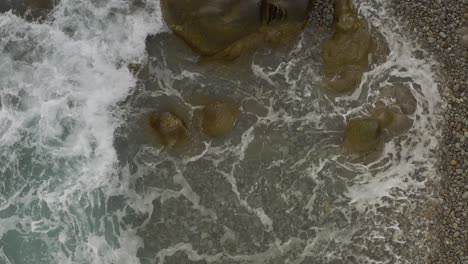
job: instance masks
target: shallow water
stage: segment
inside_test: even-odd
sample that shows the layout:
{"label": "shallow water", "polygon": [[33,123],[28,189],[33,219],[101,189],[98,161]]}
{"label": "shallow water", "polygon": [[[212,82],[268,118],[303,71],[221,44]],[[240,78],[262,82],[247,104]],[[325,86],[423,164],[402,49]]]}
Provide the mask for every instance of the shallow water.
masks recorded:
{"label": "shallow water", "polygon": [[[9,13],[0,16],[0,263],[303,263],[413,263],[411,250],[423,247],[424,239],[417,237],[423,230],[403,230],[404,223],[411,220],[406,208],[430,197],[425,188],[425,183],[435,178],[433,150],[437,147],[440,99],[430,59],[416,59],[417,45],[404,39],[397,24],[386,11],[384,1],[358,1],[360,14],[385,38],[391,51],[385,63],[373,67],[354,94],[339,98],[328,97],[320,88],[320,44],[330,33],[309,25],[298,41],[280,51],[260,50],[253,56],[228,66],[199,64],[195,55],[162,24],[158,1],[143,2],[136,5],[115,0],[62,0],[48,20],[41,24],[28,22]],[[409,85],[418,102],[413,127],[406,135],[387,142],[381,158],[367,165],[352,162],[343,155],[341,144],[345,121],[370,109],[382,88],[392,83]],[[149,138],[144,126],[146,117],[149,112],[177,104],[188,120],[196,108],[189,104],[190,98],[199,96],[228,98],[241,103],[241,114],[234,130],[225,138],[208,140],[199,134],[187,151],[163,151]],[[143,66],[136,79],[123,64],[140,62]]]}

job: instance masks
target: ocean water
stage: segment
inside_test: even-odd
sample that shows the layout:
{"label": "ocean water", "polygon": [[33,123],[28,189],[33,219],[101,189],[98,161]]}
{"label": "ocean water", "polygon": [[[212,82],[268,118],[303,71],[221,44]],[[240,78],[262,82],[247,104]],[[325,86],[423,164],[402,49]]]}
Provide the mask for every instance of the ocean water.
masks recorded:
{"label": "ocean water", "polygon": [[[320,44],[331,33],[310,23],[297,42],[278,50],[260,50],[251,56],[229,65],[199,64],[195,54],[163,24],[158,0],[136,1],[110,0],[61,0],[43,23],[28,21],[9,12],[0,14],[0,264],[87,263],[123,264],[134,263],[304,264],[347,263],[416,263],[412,258],[425,250],[425,223],[412,224],[411,211],[432,197],[426,182],[436,180],[434,151],[438,144],[441,102],[433,70],[434,62],[414,43],[405,38],[401,28],[388,11],[385,1],[360,0],[356,4],[361,15],[386,42],[390,52],[385,62],[374,66],[365,76],[358,90],[350,96],[335,98],[327,96],[320,88]],[[418,102],[411,129],[404,135],[387,141],[382,157],[370,163],[355,163],[342,154],[341,141],[346,120],[364,114],[373,106],[382,90],[389,85],[407,86]],[[157,147],[147,132],[145,122],[148,112],[175,108],[189,121],[197,107],[190,104],[191,98],[208,97],[233,99],[241,104],[241,115],[232,133],[225,138],[209,140],[195,133],[192,146],[183,151],[166,151]],[[136,75],[127,68],[128,64],[142,65]]]}

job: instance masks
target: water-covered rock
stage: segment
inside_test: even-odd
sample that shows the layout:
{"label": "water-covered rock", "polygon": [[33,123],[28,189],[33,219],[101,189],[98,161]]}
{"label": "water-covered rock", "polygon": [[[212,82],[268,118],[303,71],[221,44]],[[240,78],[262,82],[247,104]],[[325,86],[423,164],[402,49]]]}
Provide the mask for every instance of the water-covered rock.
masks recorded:
{"label": "water-covered rock", "polygon": [[406,132],[411,128],[413,121],[401,112],[399,108],[382,106],[377,108],[367,117],[353,119],[347,123],[344,136],[344,147],[349,153],[360,154],[367,154],[371,152],[376,153],[381,150],[384,141],[390,140],[395,137],[401,135]]}
{"label": "water-covered rock", "polygon": [[382,147],[383,142],[382,133],[382,129],[379,121],[373,118],[360,118],[351,120],[347,123],[344,136],[344,146],[345,150],[351,153],[358,154],[366,154],[370,152],[377,151]]}
{"label": "water-covered rock", "polygon": [[167,147],[180,146],[185,144],[190,141],[190,132],[183,120],[178,116],[174,113],[170,112],[164,112],[160,113],[152,112],[149,117],[149,124],[153,132],[158,143],[162,145]]}
{"label": "water-covered rock", "polygon": [[271,46],[283,44],[289,41],[301,31],[307,20],[309,5],[309,0],[278,1],[242,0],[231,0],[227,1],[213,0],[201,0],[197,1],[185,0],[176,1],[168,0],[161,0],[161,7],[164,19],[167,24],[172,30],[195,50],[207,58],[219,60],[232,60],[263,45]]}
{"label": "water-covered rock", "polygon": [[335,94],[344,94],[349,93],[355,90],[359,84],[364,73],[368,70],[370,62],[369,55],[377,50],[379,46],[370,33],[365,21],[361,20],[352,5],[352,0],[337,0],[335,7],[336,16],[334,27],[334,33],[331,38],[324,42],[321,53],[325,77],[324,82],[325,89]]}
{"label": "water-covered rock", "polygon": [[406,132],[411,128],[412,124],[412,120],[405,115],[400,112],[399,109],[391,108],[385,107],[387,108],[380,108],[375,110],[371,116],[373,118],[378,121],[380,127],[386,130],[390,136],[394,136],[402,134]]}
{"label": "water-covered rock", "polygon": [[239,107],[237,104],[221,101],[216,101],[208,104],[203,108],[201,116],[201,126],[204,134],[210,137],[219,137],[223,136],[233,129],[239,113]]}
{"label": "water-covered rock", "polygon": [[384,87],[381,91],[380,98],[384,100],[394,101],[395,105],[399,107],[404,115],[412,115],[416,111],[417,105],[417,101],[412,93],[410,88],[404,85],[396,85],[394,86],[390,86]]}

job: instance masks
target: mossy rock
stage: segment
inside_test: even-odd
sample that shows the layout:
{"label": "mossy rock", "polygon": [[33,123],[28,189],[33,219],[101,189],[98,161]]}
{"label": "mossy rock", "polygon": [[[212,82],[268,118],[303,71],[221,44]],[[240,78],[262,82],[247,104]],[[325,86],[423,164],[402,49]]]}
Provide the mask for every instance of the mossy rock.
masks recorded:
{"label": "mossy rock", "polygon": [[191,133],[184,122],[180,117],[175,114],[171,112],[166,112],[158,113],[154,112],[149,115],[149,123],[150,127],[156,138],[157,142],[163,146],[168,147],[181,146],[186,144],[190,141],[190,137]]}
{"label": "mossy rock", "polygon": [[322,46],[321,55],[323,66],[323,71],[325,76],[323,85],[327,91],[338,94],[346,94],[350,93],[356,89],[360,83],[363,75],[369,68],[370,62],[369,55],[375,53],[378,47],[376,40],[371,35],[365,22],[359,18],[356,11],[352,5],[352,1],[348,0],[337,0],[335,6],[336,14],[336,18],[334,26],[334,33],[331,38],[325,41]]}

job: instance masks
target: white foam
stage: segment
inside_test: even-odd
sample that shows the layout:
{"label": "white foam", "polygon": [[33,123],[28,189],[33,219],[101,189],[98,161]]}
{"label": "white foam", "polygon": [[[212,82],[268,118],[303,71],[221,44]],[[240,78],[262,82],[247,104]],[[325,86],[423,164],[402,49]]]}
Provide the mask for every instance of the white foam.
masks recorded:
{"label": "white foam", "polygon": [[[391,190],[396,189],[407,190],[424,188],[425,181],[419,182],[410,178],[415,171],[424,169],[421,176],[427,179],[435,178],[435,157],[432,151],[438,147],[437,137],[441,134],[436,129],[443,106],[436,81],[435,74],[432,70],[435,62],[428,59],[415,59],[415,51],[419,49],[418,45],[399,33],[403,31],[398,24],[387,12],[384,2],[380,1],[381,5],[377,8],[375,4],[364,2],[360,5],[360,11],[372,25],[378,28],[380,33],[385,37],[391,52],[386,62],[380,65],[367,74],[368,79],[379,80],[378,76],[391,69],[391,76],[412,78],[411,89],[418,102],[418,106],[415,115],[413,127],[408,132],[411,136],[402,149],[398,147],[396,141],[391,141],[387,143],[381,159],[369,165],[378,164],[383,158],[392,157],[390,167],[379,171],[375,175],[369,174],[354,186],[350,188],[347,194],[355,206],[361,211],[374,204],[380,203],[382,197],[392,197]],[[369,94],[378,95],[379,91],[371,90]],[[417,91],[413,84],[419,85],[423,88]],[[401,157],[397,158],[398,153]],[[399,70],[406,69],[406,71]]]}
{"label": "white foam", "polygon": [[[31,234],[45,233],[59,227],[64,229],[56,240],[47,241],[53,263],[139,263],[135,252],[141,245],[140,239],[131,232],[122,232],[119,238],[121,248],[113,248],[101,237],[94,235],[87,229],[77,237],[77,252],[67,255],[59,249],[73,233],[73,222],[61,222],[61,217],[80,207],[80,198],[92,197],[91,192],[99,188],[107,189],[106,193],[111,195],[113,186],[117,159],[114,147],[114,131],[120,124],[119,113],[115,111],[115,105],[127,96],[136,83],[135,78],[125,66],[128,62],[139,63],[145,60],[145,37],[158,32],[162,26],[158,2],[150,2],[145,9],[133,9],[122,1],[106,0],[97,2],[70,0],[62,0],[56,9],[52,20],[45,24],[30,23],[9,13],[0,15],[0,95],[2,102],[0,113],[0,146],[0,157],[4,162],[0,171],[15,178],[18,185],[39,182],[28,195],[20,194],[21,188],[16,193],[22,199],[17,199],[8,194],[0,193],[0,208],[6,206],[4,200],[24,211],[30,201],[37,200],[46,202],[51,213],[51,218],[31,221],[27,215],[0,219],[0,236],[27,220],[22,226]],[[18,163],[27,148],[32,148],[34,157]],[[21,107],[7,102],[9,96],[22,98]],[[13,191],[16,185],[5,187]]]}

